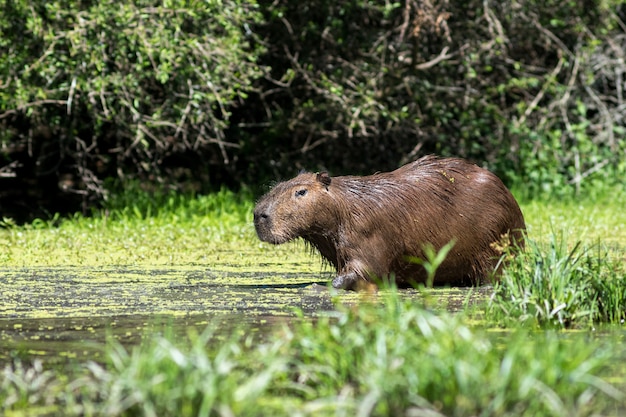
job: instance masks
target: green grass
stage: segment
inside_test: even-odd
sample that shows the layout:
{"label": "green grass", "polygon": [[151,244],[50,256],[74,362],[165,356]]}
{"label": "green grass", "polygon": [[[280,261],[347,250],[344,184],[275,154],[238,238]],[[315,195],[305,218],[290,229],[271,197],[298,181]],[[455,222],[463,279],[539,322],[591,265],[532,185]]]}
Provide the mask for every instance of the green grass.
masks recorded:
{"label": "green grass", "polygon": [[568,245],[573,245],[580,241],[586,245],[595,243],[599,243],[613,250],[622,251],[626,248],[626,209],[626,190],[615,189],[611,190],[592,199],[584,196],[561,200],[522,200],[520,204],[529,229],[529,236],[540,242],[549,242],[554,233],[560,234],[564,230]]}
{"label": "green grass", "polygon": [[[226,252],[240,248],[243,241],[247,247],[254,247],[254,232],[251,222],[252,199],[246,194],[238,195],[224,190],[215,194],[191,198],[174,194],[152,196],[138,193],[135,199],[128,195],[111,202],[109,207],[89,217],[76,215],[68,219],[39,220],[23,227],[13,226],[8,218],[4,221],[5,229],[0,229],[0,266],[59,266],[76,265],[99,266],[122,265],[185,265],[209,262],[216,251]],[[122,203],[130,204],[122,207]]]}
{"label": "green grass", "polygon": [[515,256],[511,256],[515,248],[504,248],[508,262],[500,282],[495,285],[492,297],[486,308],[485,318],[500,325],[513,326],[520,324],[538,327],[589,327],[604,323],[623,324],[626,317],[626,270],[624,254],[626,247],[626,211],[621,208],[626,206],[626,196],[623,190],[617,190],[592,200],[583,198],[560,201],[529,201],[521,205],[528,225],[528,237],[525,250]]}
{"label": "green grass", "polygon": [[[213,261],[219,253],[252,251],[270,259],[296,259],[318,266],[319,260],[308,255],[305,249],[293,249],[297,244],[274,246],[258,242],[252,223],[252,196],[246,192],[237,194],[224,190],[211,195],[195,196],[163,192],[149,194],[136,189],[111,198],[105,208],[87,217],[78,214],[69,218],[55,218],[51,220],[37,220],[25,226],[15,226],[10,219],[0,219],[0,267],[85,265],[90,266],[136,265],[140,266],[205,264]],[[568,246],[580,241],[587,243],[600,242],[611,249],[623,251],[626,246],[626,207],[626,194],[618,192],[610,194],[597,200],[535,201],[523,201],[521,205],[529,227],[529,236],[540,242],[548,242],[554,230],[567,230]]]}
{"label": "green grass", "polygon": [[598,243],[594,245],[584,245],[579,241],[571,247],[564,236],[554,233],[549,242],[542,244],[528,238],[525,250],[520,252],[515,248],[508,248],[505,255],[508,263],[499,282],[494,285],[494,291],[487,308],[486,318],[510,325],[517,323],[545,327],[559,327],[564,328],[602,323],[623,324],[626,317],[626,267],[617,253],[613,253]]}
{"label": "green grass", "polygon": [[525,415],[569,415],[584,414],[584,409],[603,396],[621,398],[621,394],[597,377],[608,358],[606,351],[580,343],[572,343],[549,332],[534,334],[518,331],[498,337],[465,325],[463,315],[435,314],[397,297],[392,292],[380,305],[367,305],[344,312],[337,319],[304,324],[293,332],[295,371],[291,379],[305,383],[310,392],[303,390],[305,399],[317,402],[319,398],[334,399],[341,395],[352,400],[349,415],[400,415],[430,411],[448,415],[515,415],[517,410],[524,410]]}
{"label": "green grass", "polygon": [[501,281],[495,285],[493,296],[486,308],[485,318],[501,325],[512,326],[519,324],[541,327],[569,328],[574,327],[588,327],[604,323],[623,324],[626,317],[626,270],[624,254],[626,247],[626,211],[621,208],[626,206],[626,193],[621,188],[596,195],[593,199],[582,197],[572,197],[558,201],[529,200],[521,203],[528,227],[528,237],[525,250],[509,260]]}

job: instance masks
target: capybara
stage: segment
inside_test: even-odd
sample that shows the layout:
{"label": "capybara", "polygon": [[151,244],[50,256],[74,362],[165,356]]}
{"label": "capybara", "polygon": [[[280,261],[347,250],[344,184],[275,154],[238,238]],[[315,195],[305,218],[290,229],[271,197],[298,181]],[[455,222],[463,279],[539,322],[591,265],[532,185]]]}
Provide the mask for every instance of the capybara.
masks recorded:
{"label": "capybara", "polygon": [[302,173],[291,180],[279,183],[257,202],[254,212],[254,225],[261,241],[279,244],[301,237],[320,252],[336,269],[337,275],[332,282],[334,288],[358,289],[379,279],[395,277],[396,284],[407,285],[427,281],[426,270],[410,258],[424,259],[424,246],[430,244],[437,251],[454,239],[454,245],[436,272],[433,285],[474,285],[482,283],[494,275],[500,253],[495,247],[507,234],[510,242],[522,247],[525,224],[520,208],[510,192],[496,175],[462,159],[427,156],[391,172],[378,173],[368,176],[343,176],[331,177],[326,173]]}

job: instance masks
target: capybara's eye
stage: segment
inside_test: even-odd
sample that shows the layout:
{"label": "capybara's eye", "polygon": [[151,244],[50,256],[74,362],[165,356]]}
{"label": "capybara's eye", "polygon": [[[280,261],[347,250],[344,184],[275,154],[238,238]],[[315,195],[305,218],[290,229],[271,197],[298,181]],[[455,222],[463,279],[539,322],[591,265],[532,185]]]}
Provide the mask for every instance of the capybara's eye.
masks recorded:
{"label": "capybara's eye", "polygon": [[295,196],[297,197],[301,197],[307,194],[307,190],[305,189],[300,189],[295,192]]}

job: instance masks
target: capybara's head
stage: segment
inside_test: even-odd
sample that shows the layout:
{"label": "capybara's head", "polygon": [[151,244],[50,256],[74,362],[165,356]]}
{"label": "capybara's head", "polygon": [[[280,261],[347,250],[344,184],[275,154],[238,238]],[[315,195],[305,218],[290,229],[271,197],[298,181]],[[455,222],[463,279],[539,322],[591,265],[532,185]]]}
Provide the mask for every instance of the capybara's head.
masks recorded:
{"label": "capybara's head", "polygon": [[259,238],[263,241],[275,244],[280,244],[308,234],[318,232],[324,229],[329,216],[327,212],[328,205],[324,201],[330,199],[328,188],[332,179],[325,173],[302,173],[291,180],[279,183],[269,192],[259,200],[254,211],[254,225]]}

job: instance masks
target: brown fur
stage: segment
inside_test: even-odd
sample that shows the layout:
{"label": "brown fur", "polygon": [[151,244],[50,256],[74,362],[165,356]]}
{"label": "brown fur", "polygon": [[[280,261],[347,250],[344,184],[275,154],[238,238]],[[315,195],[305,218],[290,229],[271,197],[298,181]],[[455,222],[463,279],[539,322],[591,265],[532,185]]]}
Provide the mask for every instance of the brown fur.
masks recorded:
{"label": "brown fur", "polygon": [[523,245],[524,219],[517,202],[498,177],[486,170],[457,158],[441,158],[427,156],[394,171],[361,177],[353,176],[330,177],[325,173],[303,173],[292,179],[278,184],[257,203],[254,212],[254,225],[261,241],[279,244],[301,237],[319,251],[336,269],[338,274],[332,283],[335,288],[355,289],[376,278],[388,277],[393,274],[398,284],[424,282],[427,278],[423,267],[408,261],[408,257],[424,258],[424,244],[431,244],[437,251],[453,239],[455,244],[437,271],[434,284],[469,285],[482,283],[492,275],[498,262],[499,254],[492,244],[508,234],[512,242]]}

